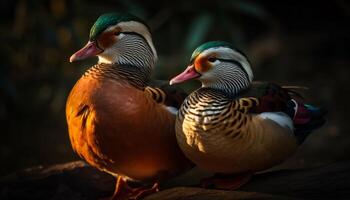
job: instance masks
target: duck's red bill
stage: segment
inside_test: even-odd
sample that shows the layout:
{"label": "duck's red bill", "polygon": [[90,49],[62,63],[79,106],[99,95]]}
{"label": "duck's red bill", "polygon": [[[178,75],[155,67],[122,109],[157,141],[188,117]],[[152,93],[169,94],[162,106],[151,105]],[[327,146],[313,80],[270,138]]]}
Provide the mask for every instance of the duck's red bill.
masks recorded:
{"label": "duck's red bill", "polygon": [[75,53],[70,57],[70,62],[73,62],[78,60],[82,60],[90,57],[95,56],[104,51],[98,47],[95,41],[89,41],[84,47]]}
{"label": "duck's red bill", "polygon": [[197,78],[201,76],[201,74],[196,71],[194,65],[191,65],[187,67],[186,70],[172,79],[170,81],[170,85],[171,85],[183,82]]}

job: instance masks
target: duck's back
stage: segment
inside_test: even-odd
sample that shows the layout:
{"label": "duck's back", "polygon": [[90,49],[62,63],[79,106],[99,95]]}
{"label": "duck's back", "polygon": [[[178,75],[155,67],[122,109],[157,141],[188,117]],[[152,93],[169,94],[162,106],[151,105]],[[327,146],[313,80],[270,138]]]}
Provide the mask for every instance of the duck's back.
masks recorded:
{"label": "duck's back", "polygon": [[123,175],[138,180],[148,180],[161,178],[164,176],[175,174],[188,167],[188,162],[182,154],[176,143],[174,128],[174,122],[175,118],[171,113],[166,110],[164,106],[155,102],[150,96],[145,93],[143,89],[122,79],[115,79],[90,76],[83,76],[76,84],[72,90],[68,98],[66,108],[66,113],[70,137],[72,145],[76,152],[92,165],[100,169],[113,173]]}

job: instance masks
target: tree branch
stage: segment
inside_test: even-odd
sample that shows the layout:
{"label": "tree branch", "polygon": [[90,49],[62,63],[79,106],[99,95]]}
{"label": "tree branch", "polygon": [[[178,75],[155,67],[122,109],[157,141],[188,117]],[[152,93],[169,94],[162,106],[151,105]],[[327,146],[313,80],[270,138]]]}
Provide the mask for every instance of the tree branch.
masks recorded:
{"label": "tree branch", "polygon": [[[255,175],[250,182],[245,185],[238,191],[231,191],[213,190],[190,187],[178,187],[166,189],[158,193],[151,195],[145,199],[149,200],[162,199],[167,200],[188,199],[192,200],[221,199],[225,200],[232,199],[350,199],[350,161],[345,161],[332,164],[317,168],[298,170],[282,170]],[[25,170],[0,178],[0,199],[96,199],[110,196],[114,190],[115,179],[111,176],[103,172],[99,171],[78,160],[77,162],[55,165],[47,167],[39,167]]]}

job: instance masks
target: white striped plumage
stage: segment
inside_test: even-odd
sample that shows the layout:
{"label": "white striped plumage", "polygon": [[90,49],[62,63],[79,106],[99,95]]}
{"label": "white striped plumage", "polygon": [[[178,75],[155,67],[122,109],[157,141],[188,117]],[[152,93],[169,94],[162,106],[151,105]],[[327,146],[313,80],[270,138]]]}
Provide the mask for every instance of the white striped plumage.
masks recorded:
{"label": "white striped plumage", "polygon": [[[250,82],[253,80],[254,76],[248,60],[246,57],[236,50],[228,47],[215,47],[204,50],[200,55],[202,56],[206,56],[210,55],[214,53],[214,54],[218,55],[218,58],[226,60],[234,60],[240,63],[242,66],[244,70],[248,75],[249,78],[248,78]],[[219,64],[223,61],[217,60],[211,64],[216,65],[221,65]],[[225,72],[229,71],[226,68]],[[205,75],[203,76],[207,76],[209,75]],[[204,79],[205,78],[201,79],[204,80]]]}
{"label": "white striped plumage", "polygon": [[[297,146],[297,141],[293,133],[293,123],[290,117],[285,114],[271,112],[267,112],[259,114],[253,113],[249,113],[247,106],[251,106],[259,101],[253,98],[239,98],[238,95],[241,91],[249,89],[253,78],[253,74],[248,60],[245,56],[235,49],[230,47],[225,45],[225,46],[218,45],[204,49],[201,52],[195,51],[192,57],[191,63],[200,75],[197,79],[202,82],[202,87],[188,96],[179,111],[176,123],[176,134],[180,147],[189,158],[200,167],[213,172],[230,173],[238,173],[248,171],[258,171],[266,169],[281,162],[292,154],[295,150]],[[245,106],[244,102],[249,102]],[[195,65],[204,65],[204,67],[200,66]]]}
{"label": "white striped plumage", "polygon": [[[283,127],[274,122],[269,119],[266,120],[256,114],[250,114],[241,112],[239,100],[235,101],[224,94],[206,89],[200,89],[188,97],[181,108],[178,115],[176,123],[176,134],[180,147],[189,158],[200,167],[212,172],[231,173],[237,173],[247,171],[258,171],[272,166],[282,161],[293,153],[297,145],[291,130]],[[208,93],[212,94],[211,99],[212,103],[207,104],[208,100]]]}
{"label": "white striped plumage", "polygon": [[[145,53],[153,55],[151,56],[145,56],[141,59],[148,58],[153,58],[152,62],[155,63],[157,60],[157,53],[153,44],[152,40],[151,35],[147,27],[142,23],[135,21],[128,21],[126,22],[121,22],[115,25],[109,27],[103,32],[108,32],[116,29],[120,29],[120,34],[112,37],[116,38],[117,42],[110,47],[106,49],[102,53],[98,55],[99,59],[99,63],[116,63],[119,61],[126,62],[119,56],[124,55],[126,48],[134,47],[149,48]],[[139,36],[139,38],[136,37],[135,34]],[[142,39],[143,41],[139,40]]]}
{"label": "white striped plumage", "polygon": [[[212,66],[204,72],[198,72],[202,75],[197,79],[202,82],[202,87],[204,87],[223,90],[227,93],[233,96],[241,90],[247,88],[253,79],[253,75],[248,59],[243,55],[239,52],[233,49],[226,47],[214,47],[205,50],[197,56],[197,59],[207,58],[207,65]],[[209,58],[214,58],[214,60],[210,60]]]}

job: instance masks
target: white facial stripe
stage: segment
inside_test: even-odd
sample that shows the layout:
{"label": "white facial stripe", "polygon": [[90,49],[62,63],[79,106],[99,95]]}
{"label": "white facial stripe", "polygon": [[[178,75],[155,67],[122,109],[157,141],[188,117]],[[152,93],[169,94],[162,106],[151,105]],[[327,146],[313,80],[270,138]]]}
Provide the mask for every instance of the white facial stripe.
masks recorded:
{"label": "white facial stripe", "polygon": [[134,32],[138,34],[143,36],[146,40],[152,51],[154,55],[155,59],[157,59],[157,53],[152,41],[151,35],[147,27],[143,24],[139,22],[135,21],[129,21],[127,22],[121,22],[116,25],[110,27],[106,29],[106,31],[110,31],[116,28],[116,27],[120,27],[123,33],[124,32]]}
{"label": "white facial stripe", "polygon": [[254,76],[252,70],[248,61],[242,54],[230,48],[226,47],[216,47],[214,48],[210,48],[206,50],[201,53],[201,56],[207,56],[213,53],[216,54],[218,54],[221,59],[235,60],[241,63],[243,67],[247,73],[249,77],[249,80],[252,81]]}

